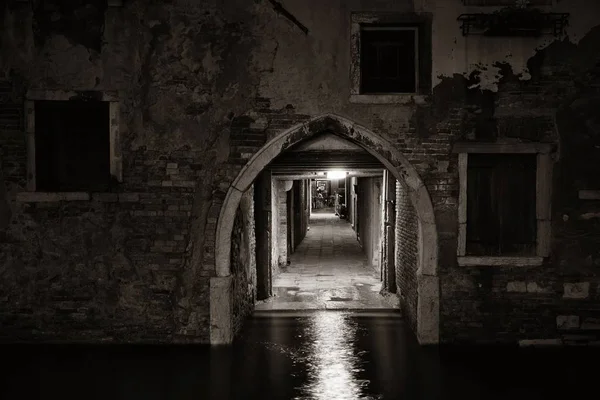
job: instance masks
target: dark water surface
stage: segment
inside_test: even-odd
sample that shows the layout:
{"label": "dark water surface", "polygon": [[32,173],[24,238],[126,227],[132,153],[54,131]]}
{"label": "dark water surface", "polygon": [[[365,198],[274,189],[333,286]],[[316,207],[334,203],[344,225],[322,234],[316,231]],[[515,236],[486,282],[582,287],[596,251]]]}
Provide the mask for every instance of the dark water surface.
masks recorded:
{"label": "dark water surface", "polygon": [[353,314],[335,311],[319,311],[302,316],[261,316],[249,320],[239,340],[231,347],[212,348],[205,346],[134,346],[4,345],[0,347],[3,370],[0,380],[0,399],[199,399],[529,399],[572,398],[594,386],[597,376],[599,350],[589,347],[562,349],[470,348],[419,348],[402,319],[391,315]]}

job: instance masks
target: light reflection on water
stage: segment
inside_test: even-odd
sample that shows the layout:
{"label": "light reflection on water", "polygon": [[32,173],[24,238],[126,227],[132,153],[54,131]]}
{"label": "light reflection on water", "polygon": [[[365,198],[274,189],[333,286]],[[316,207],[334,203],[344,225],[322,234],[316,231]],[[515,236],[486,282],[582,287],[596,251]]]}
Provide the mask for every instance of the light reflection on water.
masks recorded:
{"label": "light reflection on water", "polygon": [[345,313],[329,312],[321,312],[315,314],[311,319],[306,330],[308,346],[304,351],[308,376],[307,380],[300,389],[303,397],[295,397],[299,399],[307,397],[321,400],[374,399],[360,395],[370,381],[359,379],[358,374],[363,371],[361,359],[356,353],[354,344],[357,328],[356,323],[349,319]]}
{"label": "light reflection on water", "polygon": [[587,366],[600,359],[599,349],[592,347],[556,349],[463,348],[427,349],[419,346],[402,318],[377,315],[359,315],[349,312],[324,311],[308,315],[271,316],[250,319],[234,346],[216,347],[198,346],[22,345],[9,344],[0,347],[3,363],[10,366],[0,377],[0,399],[76,398],[90,400],[120,400],[205,399],[228,400],[265,399],[271,400],[310,399],[334,399],[476,400],[487,399],[528,400],[583,397],[596,390],[597,370]]}

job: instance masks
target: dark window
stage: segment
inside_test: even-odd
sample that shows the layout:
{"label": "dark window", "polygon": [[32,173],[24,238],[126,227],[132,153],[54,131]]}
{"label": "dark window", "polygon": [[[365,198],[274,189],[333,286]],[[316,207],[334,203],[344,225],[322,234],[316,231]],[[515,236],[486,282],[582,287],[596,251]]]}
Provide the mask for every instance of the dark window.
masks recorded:
{"label": "dark window", "polygon": [[360,47],[361,83],[361,93],[415,93],[417,89],[417,49],[416,40],[418,34],[417,29],[411,28],[404,29],[389,27],[363,27],[361,31]]}
{"label": "dark window", "polygon": [[107,189],[110,181],[109,126],[109,103],[98,101],[35,101],[35,137],[36,191],[101,191]]}
{"label": "dark window", "polygon": [[468,154],[467,197],[467,254],[492,256],[505,255],[534,255],[536,242],[536,156],[528,154]]}

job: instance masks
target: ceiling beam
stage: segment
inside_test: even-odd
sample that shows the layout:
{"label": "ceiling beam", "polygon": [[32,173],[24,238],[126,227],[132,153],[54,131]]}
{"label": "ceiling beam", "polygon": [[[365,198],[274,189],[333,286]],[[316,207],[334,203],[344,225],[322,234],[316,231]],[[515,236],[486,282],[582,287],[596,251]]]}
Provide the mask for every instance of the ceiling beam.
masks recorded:
{"label": "ceiling beam", "polygon": [[[311,179],[327,180],[326,175],[317,175],[313,173],[297,173],[295,174],[273,174],[272,177],[273,179],[282,180],[288,180]],[[376,171],[361,171],[352,173],[347,175],[347,177],[379,177],[383,175],[383,170]]]}

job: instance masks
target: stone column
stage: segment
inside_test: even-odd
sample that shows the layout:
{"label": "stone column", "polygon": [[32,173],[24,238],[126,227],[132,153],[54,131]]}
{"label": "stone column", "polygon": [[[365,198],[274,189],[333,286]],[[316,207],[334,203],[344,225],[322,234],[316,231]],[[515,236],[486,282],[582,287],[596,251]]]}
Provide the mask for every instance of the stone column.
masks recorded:
{"label": "stone column", "polygon": [[255,218],[256,240],[256,258],[257,280],[257,300],[263,300],[267,298],[271,295],[272,289],[271,281],[272,277],[271,266],[271,231],[272,227],[271,218],[271,172],[268,170],[263,170],[256,179],[255,184]]}
{"label": "stone column", "polygon": [[395,207],[396,189],[396,178],[386,170],[384,174],[385,201],[384,210],[385,246],[385,254],[383,255],[385,260],[385,274],[384,281],[386,285],[385,288],[391,293],[396,293],[396,282],[395,259],[396,244],[395,239],[396,213]]}

